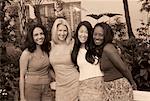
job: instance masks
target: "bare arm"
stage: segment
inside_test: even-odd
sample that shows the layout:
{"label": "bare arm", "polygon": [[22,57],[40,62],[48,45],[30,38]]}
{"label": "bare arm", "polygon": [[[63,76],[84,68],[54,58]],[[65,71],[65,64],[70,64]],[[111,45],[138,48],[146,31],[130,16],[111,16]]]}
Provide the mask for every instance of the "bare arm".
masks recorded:
{"label": "bare arm", "polygon": [[50,69],[49,74],[51,78],[52,83],[54,80],[55,82],[55,73],[53,68],[52,65],[50,65]]}
{"label": "bare arm", "polygon": [[[116,68],[123,76],[127,78],[131,85],[132,85],[136,86],[134,81],[132,77],[131,71],[129,70],[127,66],[122,60],[118,52],[117,53],[117,49],[112,45],[114,44],[107,44],[104,48],[104,52],[106,52],[107,56],[110,60],[112,63]],[[136,89],[136,88],[137,87],[133,88]]]}
{"label": "bare arm", "polygon": [[25,52],[24,50],[20,58],[20,83],[19,81],[20,87],[20,97],[21,101],[25,101],[24,90],[25,92],[25,76],[28,64],[29,55],[29,51],[28,53],[25,49]]}

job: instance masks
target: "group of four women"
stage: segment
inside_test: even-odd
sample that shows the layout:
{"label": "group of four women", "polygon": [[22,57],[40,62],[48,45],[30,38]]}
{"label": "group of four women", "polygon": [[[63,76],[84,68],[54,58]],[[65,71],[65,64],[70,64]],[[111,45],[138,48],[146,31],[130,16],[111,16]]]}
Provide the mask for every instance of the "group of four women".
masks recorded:
{"label": "group of four women", "polygon": [[133,89],[136,89],[136,85],[133,79],[130,71],[126,65],[122,60],[112,42],[113,40],[113,32],[111,28],[108,24],[104,23],[98,23],[92,28],[91,24],[87,21],[83,21],[78,24],[74,38],[72,36],[70,27],[67,21],[63,18],[57,18],[54,23],[51,32],[51,41],[49,42],[45,28],[41,25],[36,24],[29,28],[27,35],[26,42],[26,48],[23,52],[20,58],[20,97],[21,101],[53,101],[51,100],[50,78],[49,72],[50,65],[53,67],[55,75],[56,85],[56,92],[55,96],[56,96],[55,100],[58,101],[133,101]]}

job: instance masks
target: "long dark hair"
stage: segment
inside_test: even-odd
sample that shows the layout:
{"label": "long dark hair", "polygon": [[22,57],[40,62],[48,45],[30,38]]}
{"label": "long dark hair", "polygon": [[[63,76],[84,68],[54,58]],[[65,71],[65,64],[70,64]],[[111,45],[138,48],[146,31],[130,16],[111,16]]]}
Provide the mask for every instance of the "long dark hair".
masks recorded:
{"label": "long dark hair", "polygon": [[32,23],[29,27],[28,25],[27,34],[27,35],[25,43],[25,48],[27,48],[29,52],[33,53],[36,49],[36,44],[33,39],[33,30],[37,27],[41,28],[43,31],[43,33],[45,37],[43,44],[41,46],[42,51],[46,52],[48,54],[50,50],[50,45],[48,35],[48,33],[46,29],[43,25],[36,23]]}
{"label": "long dark hair", "polygon": [[81,21],[77,27],[76,32],[74,38],[75,38],[75,42],[71,56],[72,60],[75,65],[77,65],[77,57],[81,44],[81,43],[78,38],[78,32],[81,26],[86,26],[88,31],[88,38],[86,42],[85,43],[85,48],[87,51],[86,56],[86,60],[91,63],[90,55],[92,51],[88,50],[90,49],[90,46],[92,34],[91,31],[92,33],[92,28],[91,24],[87,21],[83,21],[82,23]]}
{"label": "long dark hair", "polygon": [[112,43],[114,35],[112,28],[106,23],[102,22],[103,23],[98,23],[95,25],[93,29],[93,34],[95,29],[95,28],[99,26],[100,28],[101,26],[104,32],[104,39],[102,44],[100,45],[95,45],[93,38],[92,36],[92,41],[91,41],[93,45],[92,44],[93,48],[92,46],[93,50],[96,49],[100,51],[97,53],[99,58],[100,57],[101,57],[103,50],[104,46],[109,43]]}

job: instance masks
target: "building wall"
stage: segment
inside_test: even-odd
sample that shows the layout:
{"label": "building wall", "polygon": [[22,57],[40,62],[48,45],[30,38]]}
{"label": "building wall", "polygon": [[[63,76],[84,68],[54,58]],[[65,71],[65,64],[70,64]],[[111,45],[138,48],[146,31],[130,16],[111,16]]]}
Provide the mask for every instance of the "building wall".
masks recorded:
{"label": "building wall", "polygon": [[[71,26],[72,31],[76,31],[75,30],[78,24],[81,20],[81,11],[76,9],[74,8],[76,8],[80,9],[81,7],[81,2],[79,1],[75,1],[77,2],[65,2],[63,6],[63,9],[61,13],[63,13],[63,14],[68,21]],[[54,2],[50,3],[45,4],[47,3],[45,3],[40,5],[40,9],[41,17],[43,24],[46,24],[48,22],[48,18],[51,17],[56,18],[55,9],[54,10],[55,6],[54,8]],[[34,10],[32,6],[30,5],[27,6],[32,7],[32,9],[28,8],[27,13],[28,13],[27,16],[28,14],[27,18],[30,19],[28,18],[34,19]]]}

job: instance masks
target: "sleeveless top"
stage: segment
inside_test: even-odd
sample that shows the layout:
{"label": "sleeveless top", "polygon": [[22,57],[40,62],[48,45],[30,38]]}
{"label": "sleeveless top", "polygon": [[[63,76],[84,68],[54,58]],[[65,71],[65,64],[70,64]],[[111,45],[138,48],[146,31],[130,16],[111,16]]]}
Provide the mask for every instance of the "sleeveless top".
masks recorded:
{"label": "sleeveless top", "polygon": [[27,71],[26,73],[25,82],[33,84],[48,84],[50,82],[49,71],[50,62],[49,61],[48,55],[45,53],[44,54],[42,57],[37,57],[35,53],[30,53],[30,57],[28,63]]}
{"label": "sleeveless top", "polygon": [[[103,51],[101,61],[101,69],[104,73],[104,81],[106,81],[106,82],[121,78],[123,77],[123,74],[122,76],[121,71],[117,70],[117,68],[115,66],[108,57],[108,54],[105,53],[105,51]],[[118,50],[114,51],[117,55],[118,54],[117,51]]]}
{"label": "sleeveless top", "polygon": [[80,73],[79,81],[80,80],[81,81],[86,79],[95,77],[102,76],[104,75],[102,71],[101,72],[99,63],[95,65],[96,64],[92,64],[87,61],[85,57],[87,51],[84,47],[84,49],[80,48],[78,54],[77,59],[77,63],[79,67]]}
{"label": "sleeveless top", "polygon": [[56,44],[52,42],[51,43],[51,48],[50,55],[49,59],[52,66],[55,72],[56,76],[56,86],[63,86],[69,84],[70,84],[70,82],[78,81],[78,72],[76,68],[75,68],[73,63],[71,59],[71,54],[73,47],[73,42],[72,42],[69,44]]}

